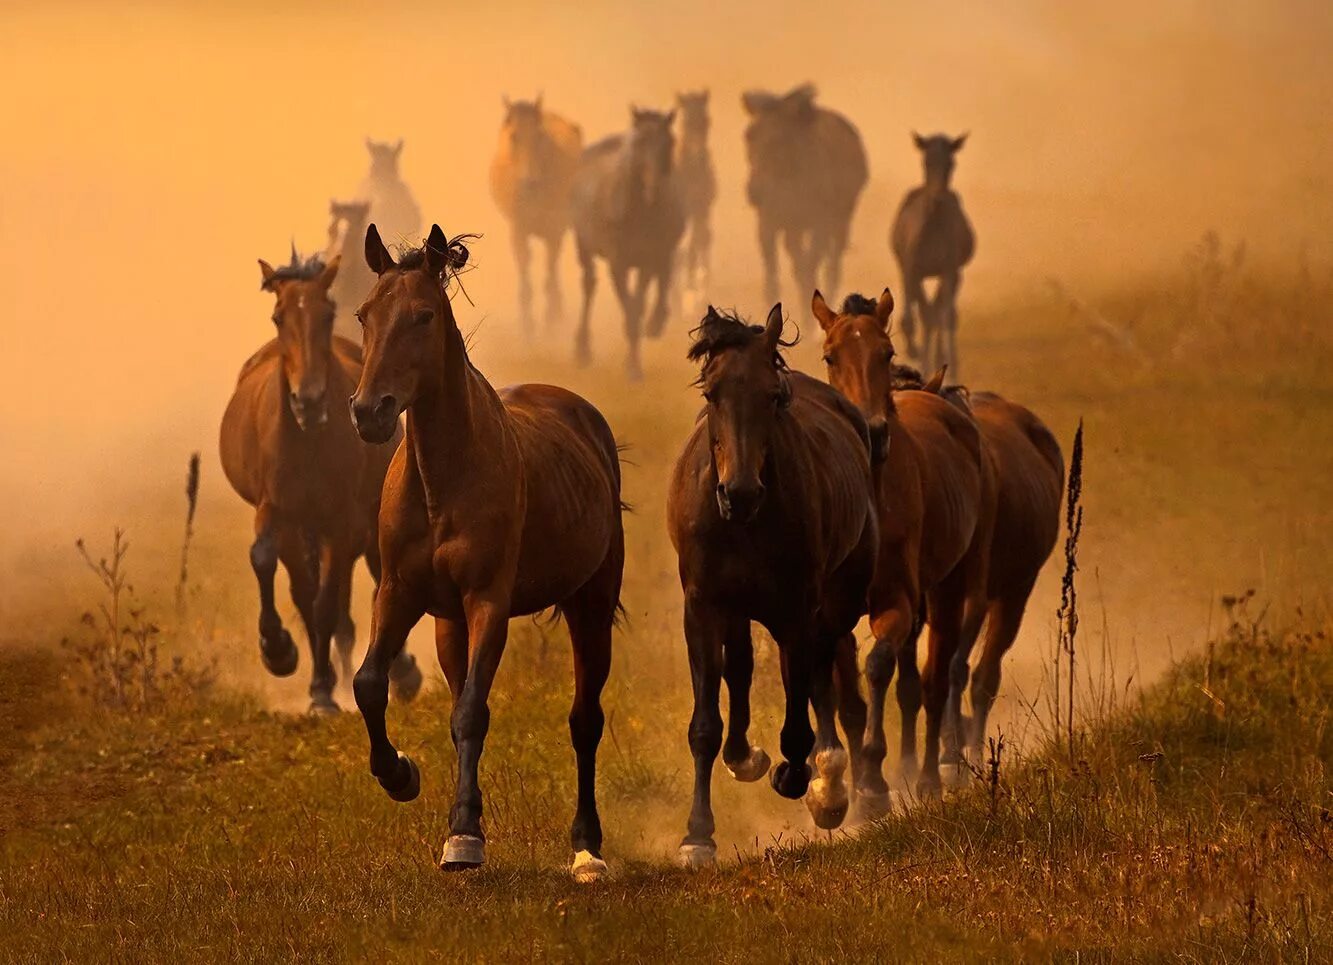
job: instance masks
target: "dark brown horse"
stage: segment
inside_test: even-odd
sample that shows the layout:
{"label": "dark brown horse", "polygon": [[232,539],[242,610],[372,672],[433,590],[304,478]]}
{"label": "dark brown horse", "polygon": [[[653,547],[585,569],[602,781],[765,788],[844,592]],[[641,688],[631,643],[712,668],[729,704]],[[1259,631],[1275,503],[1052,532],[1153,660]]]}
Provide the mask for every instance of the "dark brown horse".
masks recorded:
{"label": "dark brown horse", "polygon": [[[975,634],[965,622],[965,613],[984,607],[995,502],[994,475],[975,421],[936,395],[921,391],[892,392],[894,348],[887,330],[894,300],[886,288],[877,303],[859,295],[848,296],[839,314],[832,311],[817,290],[811,308],[825,334],[824,353],[831,383],[866,415],[873,435],[884,440],[884,458],[876,471],[879,553],[869,600],[869,614],[874,643],[865,663],[871,705],[856,779],[864,813],[875,816],[888,806],[888,789],[881,771],[886,749],[883,721],[885,698],[896,667],[899,673],[897,697],[902,716],[901,753],[904,777],[916,768],[916,719],[924,698],[926,713],[925,751],[917,788],[924,796],[940,790],[940,745],[948,695],[950,667],[961,641]],[[931,626],[924,669],[917,667],[917,639],[927,612]]]}
{"label": "dark brown horse", "polygon": [[717,188],[716,177],[708,143],[710,125],[709,104],[709,90],[680,93],[676,97],[681,123],[681,132],[677,144],[675,168],[683,205],[688,235],[682,251],[683,258],[678,277],[684,293],[692,303],[681,307],[693,313],[700,306],[696,303],[708,289],[711,275],[711,253],[712,239],[711,216]]}
{"label": "dark brown horse", "polygon": [[[294,673],[299,655],[289,633],[284,629],[274,603],[274,580],[279,560],[287,570],[293,598],[306,629],[312,654],[311,709],[319,713],[338,710],[332,696],[336,680],[330,657],[330,640],[336,642],[347,673],[356,632],[349,613],[353,564],[363,553],[374,578],[379,580],[379,556],[375,540],[381,485],[394,447],[363,444],[345,418],[328,419],[328,400],[342,398],[358,382],[362,358],[358,345],[332,334],[335,307],[328,294],[339,269],[339,260],[302,262],[293,250],[292,264],[276,269],[260,260],[264,289],[275,294],[273,320],[278,333],[244,365],[221,424],[220,451],[224,472],[235,491],[256,508],[255,540],[249,553],[260,591],[260,651],[265,667],[278,677]],[[413,658],[406,653],[393,667],[396,695],[409,700],[419,688],[422,678]]]}
{"label": "dark brown horse", "polygon": [[518,272],[520,320],[526,331],[532,328],[532,298],[530,237],[544,241],[547,256],[546,303],[548,323],[558,320],[562,312],[559,276],[559,260],[565,233],[570,223],[570,194],[582,152],[582,134],[579,126],[543,108],[541,96],[530,102],[504,100],[505,114],[490,171],[491,192],[497,206],[510,223],[511,243]]}
{"label": "dark brown horse", "polygon": [[361,332],[354,313],[372,286],[374,277],[365,265],[359,251],[369,219],[370,202],[342,202],[330,200],[330,223],[324,260],[329,263],[335,258],[340,258],[340,269],[329,291],[336,307],[334,330],[336,334],[359,343]]}
{"label": "dark brown horse", "polygon": [[[700,383],[707,404],[674,469],[668,499],[668,520],[685,598],[685,625],[695,705],[688,732],[695,768],[693,804],[679,858],[688,868],[712,864],[716,854],[710,778],[718,751],[736,779],[755,782],[769,769],[768,755],[748,741],[749,697],[753,665],[750,621],[764,624],[780,648],[787,707],[779,741],[784,759],[773,772],[772,785],[783,797],[798,798],[811,791],[807,802],[821,827],[837,826],[846,812],[850,798],[843,777],[848,762],[834,724],[833,662],[864,610],[877,547],[868,435],[864,418],[837,393],[815,379],[787,370],[781,356],[782,306],[774,305],[764,326],[751,326],[711,309],[696,332],[689,358],[703,361]],[[730,720],[725,744],[718,697],[723,679],[729,691]],[[812,753],[821,778],[812,786],[809,759]],[[809,710],[813,702],[818,732],[811,730]]]}
{"label": "dark brown horse", "polygon": [[380,544],[385,574],[376,596],[370,646],[353,686],[371,741],[371,771],[394,800],[409,801],[420,792],[417,766],[395,750],[385,731],[388,672],[413,626],[427,613],[434,617],[438,655],[454,700],[451,730],[458,756],[458,782],[442,864],[447,870],[479,866],[485,858],[478,767],[489,722],[488,696],[504,650],[509,618],[555,607],[568,623],[574,652],[575,692],[569,723],[577,760],[578,801],[571,834],[575,855],[572,872],[580,880],[596,877],[606,868],[601,858],[602,833],[595,802],[596,753],[604,722],[599,696],[608,675],[624,558],[618,453],[611,431],[596,408],[563,388],[533,384],[511,387],[497,394],[470,361],[446,291],[451,276],[467,259],[467,250],[434,226],[425,246],[393,261],[372,224],[365,240],[366,258],[379,279],[359,313],[365,327],[366,363],[350,407],[361,438],[376,443],[392,439],[401,412],[407,411],[407,434],[395,454],[384,485]]}
{"label": "dark brown horse", "polygon": [[649,282],[656,284],[655,304],[645,326],[648,337],[658,337],[665,326],[675,254],[684,230],[685,218],[674,170],[673,114],[633,108],[631,131],[605,139],[585,149],[572,194],[571,209],[582,276],[583,303],[575,351],[580,365],[591,362],[590,317],[596,282],[595,258],[606,260],[623,311],[628,348],[626,366],[630,379],[641,379],[640,344]]}
{"label": "dark brown horse", "polygon": [[752,119],[745,133],[750,172],[746,194],[758,213],[758,238],[765,269],[765,296],[774,301],[778,293],[777,240],[782,233],[798,290],[803,294],[814,289],[823,266],[823,282],[832,292],[839,288],[842,258],[848,243],[851,221],[860,195],[869,178],[866,153],[857,129],[842,115],[815,105],[815,87],[805,84],[782,96],[757,90],[743,94],[743,106]]}
{"label": "dark brown horse", "polygon": [[[923,155],[924,184],[911,190],[904,198],[891,233],[890,242],[902,274],[905,303],[902,324],[909,353],[920,358],[927,372],[949,363],[956,379],[959,371],[956,342],[957,304],[962,268],[970,262],[975,250],[975,237],[958,196],[950,187],[955,155],[963,147],[967,134],[954,139],[938,134],[926,139],[914,133],[914,142]],[[926,300],[923,283],[928,278],[939,279],[933,302]],[[923,330],[919,352],[915,340],[915,317],[920,312]]]}

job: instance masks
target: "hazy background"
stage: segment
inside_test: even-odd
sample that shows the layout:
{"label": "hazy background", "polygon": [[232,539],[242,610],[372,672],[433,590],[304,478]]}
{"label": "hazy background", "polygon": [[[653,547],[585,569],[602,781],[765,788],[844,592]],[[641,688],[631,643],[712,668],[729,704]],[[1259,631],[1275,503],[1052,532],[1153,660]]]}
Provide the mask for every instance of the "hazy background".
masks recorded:
{"label": "hazy background", "polygon": [[[483,234],[467,284],[477,308],[459,306],[465,328],[482,323],[476,357],[497,383],[521,370],[555,380],[567,372],[568,330],[529,349],[504,336],[514,309],[508,238],[485,189],[503,94],[544,100],[581,124],[588,141],[625,126],[629,103],[666,107],[677,89],[712,88],[720,301],[761,314],[752,214],[743,202],[742,89],[817,82],[822,103],[846,113],[862,130],[873,174],[854,226],[847,283],[872,290],[898,282],[885,239],[897,200],[920,176],[909,130],[971,132],[955,181],[979,230],[979,254],[963,288],[964,344],[967,312],[1055,277],[1089,287],[1173,267],[1206,228],[1247,240],[1260,258],[1329,258],[1333,6],[1323,2],[968,3],[933,12],[908,4],[707,3],[684,0],[668,5],[617,2],[330,5],[326,4],[49,4],[41,9],[5,5],[0,39],[0,317],[7,357],[0,399],[0,491],[7,522],[0,529],[1,606],[48,578],[28,564],[67,549],[74,535],[106,528],[147,480],[176,479],[191,448],[204,451],[205,498],[234,501],[216,467],[215,427],[241,361],[270,334],[270,296],[259,292],[256,258],[284,259],[292,237],[304,251],[324,246],[329,197],[348,197],[368,166],[362,137],[406,138],[402,168],[428,223]],[[620,322],[604,283],[596,322],[605,393],[619,392]],[[679,365],[686,320],[674,319],[665,341],[648,351],[648,366]],[[573,263],[566,252],[566,303],[575,306]],[[696,405],[682,383],[672,407]],[[234,575],[249,580],[243,556]]]}

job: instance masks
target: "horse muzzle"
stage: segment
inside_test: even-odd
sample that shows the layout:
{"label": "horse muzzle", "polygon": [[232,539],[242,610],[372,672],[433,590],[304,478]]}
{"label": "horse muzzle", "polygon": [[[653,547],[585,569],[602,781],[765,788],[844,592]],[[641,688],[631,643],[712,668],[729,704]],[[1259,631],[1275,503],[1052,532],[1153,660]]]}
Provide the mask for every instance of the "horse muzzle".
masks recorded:
{"label": "horse muzzle", "polygon": [[718,484],[716,495],[719,511],[724,520],[740,523],[747,523],[753,520],[763,499],[765,489],[761,482],[757,481],[751,484],[742,483]]}
{"label": "horse muzzle", "polygon": [[292,392],[289,396],[289,406],[295,420],[302,431],[307,431],[325,425],[328,419],[328,411],[324,394],[313,396]]}
{"label": "horse muzzle", "polygon": [[367,443],[380,444],[388,442],[393,436],[397,428],[401,405],[393,395],[384,395],[375,403],[360,402],[356,395],[349,399],[349,405],[352,421],[360,437]]}

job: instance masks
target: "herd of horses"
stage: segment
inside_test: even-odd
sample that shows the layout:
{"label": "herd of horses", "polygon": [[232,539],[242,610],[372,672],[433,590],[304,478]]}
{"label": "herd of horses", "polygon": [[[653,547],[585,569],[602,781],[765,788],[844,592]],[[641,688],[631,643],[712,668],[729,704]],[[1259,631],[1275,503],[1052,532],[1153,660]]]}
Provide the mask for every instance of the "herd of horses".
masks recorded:
{"label": "herd of horses", "polygon": [[[680,576],[694,705],[687,736],[695,767],[693,801],[679,858],[689,868],[716,861],[710,780],[718,754],[737,781],[770,780],[780,796],[804,800],[818,828],[839,827],[853,806],[869,820],[890,810],[884,711],[894,674],[901,721],[900,770],[922,796],[941,792],[942,770],[979,757],[1004,655],[1014,642],[1035,579],[1057,540],[1064,469],[1059,444],[1034,412],[996,395],[943,384],[943,367],[929,380],[898,361],[890,324],[895,299],[849,294],[835,311],[815,285],[818,272],[835,279],[864,159],[856,177],[826,176],[825,210],[784,197],[777,168],[755,163],[750,183],[772,288],[771,239],[782,233],[822,334],[827,382],[788,367],[783,306],[775,302],[761,326],[709,306],[688,347],[705,405],[671,473],[666,511]],[[370,770],[393,800],[412,801],[421,791],[418,766],[389,740],[385,717],[389,699],[412,700],[423,675],[404,643],[423,616],[434,617],[438,659],[453,698],[451,729],[459,769],[443,868],[476,868],[486,856],[478,771],[489,723],[488,703],[512,617],[554,609],[569,627],[576,684],[568,725],[577,760],[577,804],[571,832],[574,878],[592,881],[605,873],[595,771],[625,558],[619,452],[613,430],[592,403],[558,386],[529,384],[496,390],[472,363],[450,301],[473,239],[432,228],[423,245],[392,253],[369,216],[377,201],[334,206],[328,252],[276,268],[261,260],[262,288],[273,294],[275,335],[245,363],[222,421],[220,447],[226,478],[256,512],[250,559],[259,586],[259,656],[273,675],[294,674],[299,654],[274,605],[275,570],[281,561],[311,649],[311,711],[332,714],[338,671],[350,675],[355,629],[350,610],[353,563],[363,556],[376,584],[367,652],[351,683],[370,739]],[[580,348],[586,352],[594,257],[606,258],[633,332],[644,318],[648,282],[658,283],[646,329],[660,332],[671,282],[662,249],[636,231],[644,225],[691,235],[684,267],[706,281],[713,177],[707,155],[707,94],[681,96],[688,152],[675,147],[672,114],[636,109],[631,131],[554,162],[579,144],[578,130],[531,103],[508,105],[503,169],[517,175],[493,181],[503,208],[514,215],[522,312],[532,310],[526,251],[532,234],[548,244],[547,312],[559,306],[555,264],[566,223],[535,202],[550,170],[560,170],[585,276]],[[787,170],[827,168],[837,149],[857,142],[854,129],[799,90],[783,97],[749,94],[751,160],[780,154],[782,124],[814,125],[788,145]],[[895,236],[919,273],[939,269],[942,245],[928,226],[942,209],[962,215],[946,184],[961,139],[923,138],[928,184],[907,197]],[[754,622],[764,626],[777,644],[786,699],[777,766],[749,737]],[[865,616],[872,632],[862,684],[854,629]],[[687,215],[677,174],[706,171]],[[917,284],[907,283],[907,311],[931,315]],[[350,307],[360,339],[334,332]],[[925,734],[919,767],[916,723],[924,706]],[[730,695],[726,735],[720,708],[722,682]],[[918,638],[928,624],[924,664],[918,661]],[[393,165],[400,147],[379,146]]]}

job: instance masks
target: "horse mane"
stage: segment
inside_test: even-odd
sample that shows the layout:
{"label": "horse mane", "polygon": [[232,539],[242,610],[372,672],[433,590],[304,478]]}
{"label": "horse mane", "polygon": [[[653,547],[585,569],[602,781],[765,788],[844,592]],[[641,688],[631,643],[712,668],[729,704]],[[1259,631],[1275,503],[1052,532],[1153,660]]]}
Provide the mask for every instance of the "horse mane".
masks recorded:
{"label": "horse mane", "polygon": [[840,310],[840,314],[857,316],[862,315],[874,316],[877,309],[877,302],[859,293],[851,293],[845,297]]}
{"label": "horse mane", "polygon": [[[927,382],[920,371],[910,366],[897,363],[892,363],[891,385],[893,390],[910,390],[927,391]],[[941,387],[935,394],[965,413],[972,413],[972,393],[965,385],[955,384]]]}
{"label": "horse mane", "polygon": [[[455,236],[447,241],[447,251],[449,255],[449,267],[452,272],[461,269],[469,262],[470,253],[465,243],[480,239],[480,234],[464,233]],[[416,246],[402,246],[396,252],[396,268],[401,271],[420,270],[426,267],[426,248],[424,244]]]}
{"label": "horse mane", "polygon": [[[687,358],[692,361],[708,359],[725,350],[747,346],[764,334],[764,327],[748,323],[733,312],[720,311],[711,307],[698,326],[690,332],[692,343],[687,353]],[[780,352],[775,355],[778,368],[785,371],[788,367]],[[779,346],[786,348],[795,345],[799,339],[799,335],[789,341],[779,340]]]}
{"label": "horse mane", "polygon": [[317,277],[324,271],[326,264],[320,255],[314,254],[303,260],[293,245],[290,263],[276,269],[261,285],[261,289],[271,291],[277,283],[285,281],[308,281]]}

